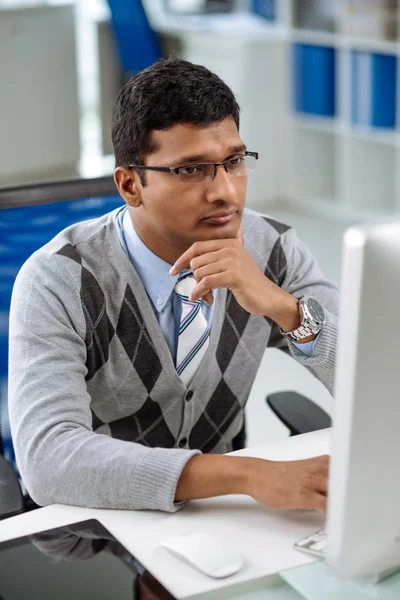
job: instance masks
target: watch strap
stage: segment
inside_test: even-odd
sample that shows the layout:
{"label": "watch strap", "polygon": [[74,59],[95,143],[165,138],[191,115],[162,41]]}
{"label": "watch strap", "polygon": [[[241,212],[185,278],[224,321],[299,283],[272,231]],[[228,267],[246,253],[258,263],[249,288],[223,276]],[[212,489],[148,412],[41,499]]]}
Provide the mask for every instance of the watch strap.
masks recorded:
{"label": "watch strap", "polygon": [[296,342],[301,340],[312,335],[316,335],[315,329],[311,328],[305,324],[300,326],[294,330],[290,332],[284,332],[281,328],[281,333],[292,342]]}
{"label": "watch strap", "polygon": [[[310,336],[315,335],[319,333],[323,326],[323,321],[322,324],[313,322],[309,319],[305,318],[304,311],[300,310],[300,314],[303,315],[303,320],[299,327],[289,332],[284,332],[281,328],[280,330],[283,336],[293,342],[297,342],[301,340]],[[298,302],[298,306],[300,307],[308,297],[303,295]]]}

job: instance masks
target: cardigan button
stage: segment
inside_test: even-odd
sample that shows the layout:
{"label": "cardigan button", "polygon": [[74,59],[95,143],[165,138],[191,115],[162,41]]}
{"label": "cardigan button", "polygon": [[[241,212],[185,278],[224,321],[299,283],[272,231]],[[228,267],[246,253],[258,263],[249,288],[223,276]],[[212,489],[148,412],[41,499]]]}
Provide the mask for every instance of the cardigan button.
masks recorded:
{"label": "cardigan button", "polygon": [[193,395],[194,394],[192,390],[189,390],[186,395],[185,399],[187,400],[185,401],[190,401],[192,399]]}
{"label": "cardigan button", "polygon": [[179,442],[179,447],[183,448],[184,447],[186,446],[187,442],[187,438],[182,438]]}

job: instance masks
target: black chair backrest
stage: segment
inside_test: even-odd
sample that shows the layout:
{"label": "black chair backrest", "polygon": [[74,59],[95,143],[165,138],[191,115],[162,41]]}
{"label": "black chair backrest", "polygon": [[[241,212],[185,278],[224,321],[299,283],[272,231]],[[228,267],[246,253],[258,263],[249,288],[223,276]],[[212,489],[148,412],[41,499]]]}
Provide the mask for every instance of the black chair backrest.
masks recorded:
{"label": "black chair backrest", "polygon": [[0,187],[0,209],[9,208],[14,208],[78,199],[102,196],[118,193],[112,176],[92,179],[76,179],[16,186]]}

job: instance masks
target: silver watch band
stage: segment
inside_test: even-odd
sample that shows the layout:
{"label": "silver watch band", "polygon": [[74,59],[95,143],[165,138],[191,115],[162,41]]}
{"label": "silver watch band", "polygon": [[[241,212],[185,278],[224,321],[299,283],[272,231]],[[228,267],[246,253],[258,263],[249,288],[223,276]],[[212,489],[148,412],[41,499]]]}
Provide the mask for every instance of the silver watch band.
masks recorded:
{"label": "silver watch band", "polygon": [[326,319],[324,311],[322,307],[316,299],[306,295],[304,295],[299,299],[298,304],[301,320],[301,324],[295,329],[286,333],[281,329],[282,335],[293,342],[297,342],[311,336],[318,334],[324,325]]}
{"label": "silver watch band", "polygon": [[300,325],[298,328],[290,332],[285,332],[281,330],[281,333],[291,341],[296,342],[310,336],[315,334],[315,330],[311,328],[306,325]]}

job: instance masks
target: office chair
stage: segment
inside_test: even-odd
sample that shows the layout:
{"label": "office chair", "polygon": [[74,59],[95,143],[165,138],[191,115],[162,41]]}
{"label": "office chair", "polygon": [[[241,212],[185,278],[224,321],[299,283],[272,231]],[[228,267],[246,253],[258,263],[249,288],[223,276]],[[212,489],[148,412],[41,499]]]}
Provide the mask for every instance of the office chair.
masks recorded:
{"label": "office chair", "polygon": [[25,509],[23,496],[17,475],[9,463],[7,463],[2,454],[1,437],[0,440],[0,520],[9,517],[22,513]]}
{"label": "office chair", "polygon": [[291,436],[310,432],[331,427],[332,423],[330,416],[312,401],[299,393],[292,391],[282,391],[271,394],[266,397],[267,404],[289,430]]}
{"label": "office chair", "polygon": [[[330,416],[312,401],[298,392],[292,391],[280,391],[266,396],[266,403],[276,415],[289,430],[289,435],[293,436],[331,427],[332,423]],[[246,442],[247,434],[245,417],[242,428],[232,441],[233,451],[240,450],[246,447]]]}
{"label": "office chair", "polygon": [[20,485],[8,419],[7,402],[7,393],[8,321],[12,287],[18,271],[29,255],[46,243],[60,231],[69,225],[78,221],[95,217],[110,211],[123,203],[116,190],[112,176],[98,179],[77,180],[0,188],[0,333],[0,519],[37,508],[36,504],[28,495],[23,493]]}

